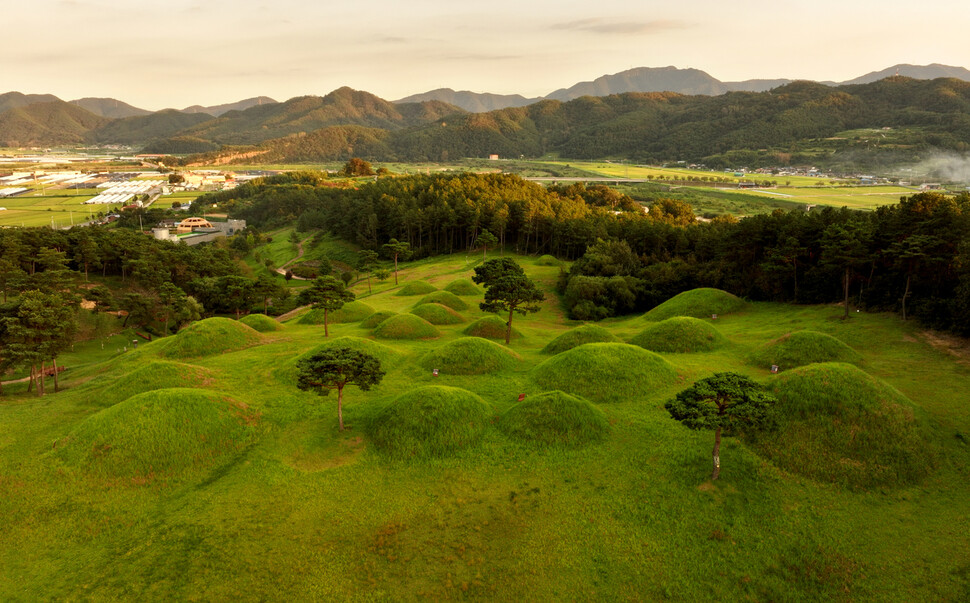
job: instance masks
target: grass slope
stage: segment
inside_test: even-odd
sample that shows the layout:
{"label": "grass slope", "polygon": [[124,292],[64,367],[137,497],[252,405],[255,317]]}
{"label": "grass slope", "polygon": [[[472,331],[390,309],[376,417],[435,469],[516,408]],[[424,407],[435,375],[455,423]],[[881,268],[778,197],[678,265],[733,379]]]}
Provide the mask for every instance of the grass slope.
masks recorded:
{"label": "grass slope", "polygon": [[460,324],[467,321],[457,312],[446,306],[436,303],[426,303],[418,306],[411,310],[411,313],[425,320],[433,325],[449,325]]}
{"label": "grass slope", "polygon": [[458,296],[479,296],[483,295],[483,290],[477,285],[469,279],[456,279],[445,286],[443,290]]}
{"label": "grass slope", "polygon": [[691,317],[674,317],[662,321],[646,328],[633,338],[630,343],[651,351],[660,352],[675,352],[679,353],[706,352],[719,348],[727,343],[727,339],[711,324],[702,320]]}
{"label": "grass slope", "polygon": [[152,360],[113,380],[90,400],[101,406],[109,406],[121,402],[134,395],[155,390],[184,387],[205,387],[213,374],[203,367],[182,363],[158,360]]}
{"label": "grass slope", "polygon": [[252,328],[238,321],[219,317],[214,317],[191,324],[179,331],[177,335],[164,341],[163,356],[179,359],[201,357],[244,349],[261,342],[261,335]]}
{"label": "grass slope", "polygon": [[381,311],[377,311],[361,321],[360,326],[364,328],[373,328],[377,326],[387,319],[397,314],[396,312],[388,310],[383,310]]}
{"label": "grass slope", "polygon": [[437,291],[438,289],[426,281],[418,280],[414,281],[409,281],[397,291],[395,295],[402,296],[410,296],[425,295]]}
{"label": "grass slope", "polygon": [[738,311],[746,305],[743,300],[727,292],[718,289],[708,288],[698,288],[681,293],[648,311],[644,316],[647,320],[656,321],[661,321],[672,317],[683,316],[698,318],[709,318],[714,314],[723,315]]}
{"label": "grass slope", "polygon": [[852,365],[843,363],[821,363],[794,369],[774,379],[771,387],[778,399],[779,430],[755,439],[755,449],[784,469],[819,480],[857,489],[892,486],[904,486],[924,481],[934,469],[934,455],[923,420],[913,403],[897,390]]}
{"label": "grass slope", "polygon": [[[504,319],[494,315],[489,315],[475,321],[462,331],[466,335],[491,339],[505,340],[507,325]],[[522,333],[513,327],[511,335],[512,339],[520,338]]]}
{"label": "grass slope", "polygon": [[87,418],[58,443],[54,454],[67,464],[83,468],[84,472],[103,479],[122,478],[136,484],[205,473],[232,459],[254,440],[257,416],[243,404],[232,400],[219,393],[196,389],[173,388],[151,391],[139,394]]}
{"label": "grass slope", "polygon": [[412,340],[437,338],[442,334],[436,327],[420,317],[410,314],[399,314],[391,317],[381,322],[374,330],[374,336],[381,339]]}
{"label": "grass slope", "polygon": [[586,397],[592,401],[612,403],[647,398],[654,389],[667,387],[677,381],[677,372],[671,364],[658,355],[633,345],[618,343],[587,343],[557,355],[543,362],[533,370],[533,378],[540,386]]}
{"label": "grass slope", "polygon": [[569,448],[581,447],[591,443],[602,441],[609,434],[609,424],[603,411],[587,401],[569,395],[560,391],[552,391],[530,397],[505,412],[498,424],[499,428],[511,438],[538,446],[557,446]]}
{"label": "grass slope", "polygon": [[250,314],[240,319],[240,322],[250,327],[259,332],[270,332],[282,330],[283,326],[278,322],[272,318],[263,314]]}
{"label": "grass slope", "polygon": [[550,354],[557,354],[587,343],[608,342],[620,342],[618,337],[603,327],[596,325],[589,324],[578,327],[560,335],[547,344],[542,350],[543,353]]}
{"label": "grass slope", "polygon": [[763,346],[749,356],[749,362],[754,365],[766,368],[776,364],[780,370],[786,370],[813,363],[832,362],[859,363],[862,359],[861,355],[844,343],[836,338],[820,332],[809,330],[791,332]]}
{"label": "grass slope", "polygon": [[375,416],[367,429],[377,449],[383,454],[393,458],[406,459],[418,457],[438,457],[449,456],[474,445],[480,440],[487,426],[490,415],[490,409],[486,402],[473,393],[459,388],[440,386],[428,386],[414,390],[399,397]]}
{"label": "grass slope", "polygon": [[420,365],[429,370],[438,369],[442,375],[454,374],[459,375],[475,375],[506,370],[514,366],[519,359],[519,355],[505,347],[487,339],[476,337],[464,337],[447,343],[424,355],[419,361]]}
{"label": "grass slope", "polygon": [[361,322],[370,316],[375,312],[374,308],[363,302],[359,301],[352,301],[346,303],[338,310],[331,313],[331,321],[335,324]]}
{"label": "grass slope", "polygon": [[454,294],[446,291],[438,291],[425,296],[415,304],[416,306],[424,304],[435,303],[446,306],[456,311],[466,311],[469,307],[467,303]]}

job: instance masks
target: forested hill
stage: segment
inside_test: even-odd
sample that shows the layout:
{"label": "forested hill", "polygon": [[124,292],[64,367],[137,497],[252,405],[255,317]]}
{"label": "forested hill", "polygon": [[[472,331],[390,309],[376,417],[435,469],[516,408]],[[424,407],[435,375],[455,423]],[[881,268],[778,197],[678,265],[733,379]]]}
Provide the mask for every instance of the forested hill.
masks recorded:
{"label": "forested hill", "polygon": [[[424,125],[392,130],[374,118],[360,124],[385,131],[336,130],[318,131],[301,141],[271,140],[254,149],[264,161],[343,160],[355,155],[374,160],[440,161],[465,157],[540,155],[552,152],[568,158],[628,157],[644,162],[674,160],[704,161],[711,165],[812,162],[838,152],[911,158],[932,148],[963,152],[970,148],[970,82],[955,79],[917,80],[894,76],[874,83],[833,88],[812,82],[795,82],[764,93],[734,92],[718,96],[687,96],[671,93],[631,93],[601,97],[584,97],[567,102],[545,100],[528,106],[475,114],[457,113],[442,116]],[[858,129],[878,130],[864,141],[837,138],[840,132]],[[206,131],[198,130],[193,134],[204,139]]]}

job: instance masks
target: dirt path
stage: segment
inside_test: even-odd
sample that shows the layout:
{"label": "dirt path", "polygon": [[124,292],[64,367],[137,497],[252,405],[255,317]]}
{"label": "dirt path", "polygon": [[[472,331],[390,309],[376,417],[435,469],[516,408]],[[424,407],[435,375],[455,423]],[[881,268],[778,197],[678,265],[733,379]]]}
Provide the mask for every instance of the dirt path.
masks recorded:
{"label": "dirt path", "polygon": [[[287,262],[280,267],[276,269],[276,272],[280,274],[285,275],[288,266],[302,258],[304,254],[303,244],[311,238],[309,237],[297,243],[298,255]],[[304,278],[293,275],[292,278],[298,280],[309,280]]]}
{"label": "dirt path", "polygon": [[275,320],[278,322],[282,322],[291,318],[303,310],[310,307],[309,305],[303,305],[305,306],[300,306],[286,313],[276,317]]}
{"label": "dirt path", "polygon": [[958,363],[966,366],[970,366],[970,344],[967,340],[953,335],[932,331],[924,331],[919,334],[923,340],[933,347],[946,353],[956,358]]}

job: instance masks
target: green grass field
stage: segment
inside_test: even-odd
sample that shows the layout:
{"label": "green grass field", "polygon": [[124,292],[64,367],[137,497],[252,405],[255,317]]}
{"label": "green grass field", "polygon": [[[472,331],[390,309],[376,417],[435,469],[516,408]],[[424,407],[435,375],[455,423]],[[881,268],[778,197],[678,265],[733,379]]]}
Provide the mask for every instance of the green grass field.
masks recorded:
{"label": "green grass field", "polygon": [[[491,362],[480,374],[431,374],[430,363],[447,360],[471,323],[486,316],[469,296],[463,324],[440,325],[437,339],[374,339],[374,329],[357,323],[330,324],[331,340],[344,337],[357,348],[378,350],[388,374],[368,393],[349,385],[344,393],[345,432],[337,432],[336,396],[323,397],[295,388],[295,359],[324,344],[323,327],[289,320],[282,330],[254,334],[214,321],[183,334],[122,352],[79,346],[61,377],[64,392],[39,398],[24,394],[24,384],[5,385],[0,416],[0,600],[335,600],[380,601],[455,600],[502,601],[966,601],[970,595],[970,363],[932,345],[916,325],[885,314],[856,314],[842,322],[840,307],[749,303],[715,321],[727,343],[710,351],[656,354],[621,343],[590,343],[551,357],[543,347],[582,323],[567,320],[552,289],[559,270],[520,256],[519,262],[548,294],[539,313],[515,317],[511,361],[495,362],[488,341],[461,358],[461,372],[476,372],[475,362]],[[791,431],[755,443],[726,437],[721,450],[721,480],[709,482],[713,434],[688,430],[668,417],[662,403],[695,380],[720,371],[738,371],[767,384],[784,397]],[[864,357],[855,365],[815,365],[774,376],[748,360],[761,346],[806,329],[835,337]],[[424,280],[438,288],[470,275],[481,256],[460,254],[403,264],[401,285],[356,283],[352,289],[372,309],[408,315],[418,298],[394,295],[407,281]],[[878,412],[879,421],[852,423],[852,430],[886,428],[874,435],[906,437],[905,466],[894,473],[894,457],[815,455],[807,437],[819,433],[854,454],[851,429],[839,431],[833,421]],[[639,315],[598,323],[620,341],[628,341],[652,324]],[[879,483],[841,481],[854,462],[874,463]],[[596,374],[597,368],[652,377],[650,388]],[[837,395],[857,390],[873,398],[857,410]],[[610,394],[608,403],[584,398],[585,390]],[[932,463],[911,449],[923,445],[934,450]],[[903,429],[916,412],[923,432]],[[520,394],[544,404],[533,408],[519,404]],[[539,396],[563,387],[571,398]],[[871,439],[896,455],[892,440]],[[821,408],[829,419],[806,423]],[[639,364],[609,364],[629,356]]]}

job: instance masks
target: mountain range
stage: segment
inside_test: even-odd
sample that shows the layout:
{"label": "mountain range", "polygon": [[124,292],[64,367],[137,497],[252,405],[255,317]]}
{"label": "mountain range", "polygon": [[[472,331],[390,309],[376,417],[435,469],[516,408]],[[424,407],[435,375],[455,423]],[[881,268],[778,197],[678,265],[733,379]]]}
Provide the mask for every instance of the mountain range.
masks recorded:
{"label": "mountain range", "polygon": [[[277,161],[315,161],[339,159],[354,154],[375,159],[444,160],[467,156],[533,156],[551,152],[567,157],[633,156],[665,159],[682,155],[696,160],[736,149],[776,148],[809,137],[828,137],[850,128],[912,126],[920,131],[909,146],[930,145],[966,151],[970,142],[966,96],[970,72],[960,67],[899,65],[854,79],[848,84],[762,80],[722,83],[698,69],[639,68],[561,89],[542,99],[438,90],[391,102],[366,92],[342,87],[324,96],[300,96],[281,103],[267,97],[256,97],[232,104],[148,112],[114,99],[88,98],[65,102],[51,95],[28,95],[15,92],[0,95],[0,146],[15,147],[107,143],[126,144],[152,152],[177,154],[239,152]],[[912,75],[944,75],[945,79],[912,79]]]}

